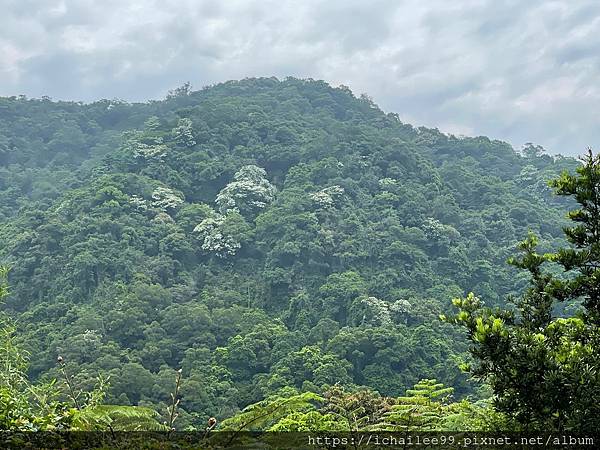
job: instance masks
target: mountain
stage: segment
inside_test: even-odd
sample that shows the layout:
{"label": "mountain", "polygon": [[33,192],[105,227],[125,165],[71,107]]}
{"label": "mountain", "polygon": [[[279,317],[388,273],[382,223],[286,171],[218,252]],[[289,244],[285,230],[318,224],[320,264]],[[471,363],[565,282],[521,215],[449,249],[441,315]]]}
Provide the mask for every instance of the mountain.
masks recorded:
{"label": "mountain", "polygon": [[517,244],[531,230],[542,237],[542,249],[554,249],[564,242],[561,229],[568,202],[551,194],[546,182],[564,170],[573,170],[579,163],[571,158],[548,155],[531,143],[518,153],[509,144],[484,137],[457,137],[403,123],[397,114],[385,114],[367,96],[355,97],[349,89],[312,80],[263,78],[228,82],[192,92],[187,85],[172,92],[165,100],[131,104],[120,100],[103,100],[89,104],[20,97],[0,98],[0,262],[10,267],[11,292],[2,309],[18,319],[20,339],[31,355],[30,373],[36,380],[57,377],[56,357],[60,355],[80,386],[89,388],[99,372],[110,376],[109,402],[157,407],[169,399],[174,369],[183,368],[181,423],[202,425],[209,416],[225,417],[286,387],[316,391],[333,384],[368,386],[385,395],[398,396],[422,378],[437,378],[460,395],[477,395],[478,387],[457,368],[466,355],[467,343],[462,333],[437,318],[448,309],[452,298],[474,290],[487,304],[498,305],[527,285],[527,277],[505,263]]}

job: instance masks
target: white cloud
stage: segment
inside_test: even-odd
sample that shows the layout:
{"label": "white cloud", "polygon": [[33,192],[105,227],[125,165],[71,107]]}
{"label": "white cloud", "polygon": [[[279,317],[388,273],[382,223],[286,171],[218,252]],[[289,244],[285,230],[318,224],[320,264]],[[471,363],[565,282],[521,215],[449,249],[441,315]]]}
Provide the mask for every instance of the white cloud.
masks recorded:
{"label": "white cloud", "polygon": [[600,35],[595,32],[600,22],[600,4],[594,1],[552,1],[416,0],[278,0],[253,1],[241,0],[102,0],[6,0],[0,23],[0,95],[21,94],[80,100],[119,97],[134,100],[156,98],[189,79],[195,87],[250,76],[289,76],[309,77],[349,86],[357,93],[366,92],[387,111],[398,112],[404,120],[460,134],[484,134],[519,145],[531,140],[557,152],[576,153],[600,141],[599,113]]}

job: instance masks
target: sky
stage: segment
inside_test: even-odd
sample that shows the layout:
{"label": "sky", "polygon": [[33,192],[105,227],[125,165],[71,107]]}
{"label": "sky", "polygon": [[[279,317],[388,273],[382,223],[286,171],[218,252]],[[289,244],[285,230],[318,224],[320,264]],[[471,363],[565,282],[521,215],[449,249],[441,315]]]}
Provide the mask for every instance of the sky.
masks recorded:
{"label": "sky", "polygon": [[589,146],[600,149],[600,3],[596,0],[551,1],[547,0],[260,0],[0,0],[0,96],[21,95],[87,102],[109,97],[135,101],[163,98],[168,91],[189,81],[196,88],[233,79],[268,76],[322,79],[335,86],[346,85],[357,95],[367,93],[385,112],[396,112],[405,123],[436,128],[457,135],[484,135],[511,143],[517,149],[528,141],[543,146],[551,153],[580,154]]}

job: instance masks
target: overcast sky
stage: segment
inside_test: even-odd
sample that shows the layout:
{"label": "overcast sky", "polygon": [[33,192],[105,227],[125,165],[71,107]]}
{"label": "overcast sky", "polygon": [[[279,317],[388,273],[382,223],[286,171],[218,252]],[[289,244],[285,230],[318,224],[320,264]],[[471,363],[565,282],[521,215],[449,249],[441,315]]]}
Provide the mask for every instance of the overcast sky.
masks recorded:
{"label": "overcast sky", "polygon": [[257,76],[306,77],[349,86],[356,94],[367,93],[387,112],[397,112],[403,121],[419,126],[425,125],[455,134],[484,135],[508,141],[517,148],[527,141],[545,146],[551,153],[576,154],[588,146],[600,147],[600,1],[500,0],[261,0],[0,0],[0,95],[49,96],[56,99],[92,101],[103,98],[120,98],[133,101],[161,98],[171,89],[189,80],[194,88],[232,79]]}

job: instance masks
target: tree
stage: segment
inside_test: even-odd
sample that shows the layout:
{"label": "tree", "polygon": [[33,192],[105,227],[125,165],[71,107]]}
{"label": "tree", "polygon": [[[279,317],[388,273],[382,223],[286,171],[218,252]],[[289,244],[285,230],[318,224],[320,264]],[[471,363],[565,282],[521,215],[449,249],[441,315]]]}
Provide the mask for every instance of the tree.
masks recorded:
{"label": "tree", "polygon": [[530,142],[529,142],[525,144],[521,150],[521,153],[528,158],[533,159],[537,158],[544,154],[546,150],[540,145],[535,144]]}
{"label": "tree", "polygon": [[[494,392],[496,408],[518,422],[527,430],[568,430],[587,431],[600,428],[600,407],[595,397],[600,389],[600,359],[597,352],[600,347],[599,315],[600,299],[600,159],[589,150],[575,176],[566,172],[551,183],[559,195],[570,195],[580,207],[567,215],[577,225],[563,229],[567,239],[574,247],[564,248],[555,253],[541,255],[536,252],[537,238],[531,234],[518,246],[521,255],[510,259],[510,263],[530,273],[529,287],[520,299],[515,301],[516,311],[488,308],[473,294],[452,300],[460,312],[446,320],[464,327],[473,345],[471,351],[475,359],[475,366],[469,370],[476,377],[489,383]],[[584,311],[570,317],[553,317],[553,307],[558,302],[574,301],[583,298]],[[543,270],[544,265],[556,263],[563,268],[564,274],[559,277]]]}
{"label": "tree", "polygon": [[[58,362],[71,405],[60,398],[64,396],[56,380],[35,384],[30,382],[26,374],[28,359],[28,354],[16,345],[15,338],[15,327],[7,316],[0,315],[0,430],[7,431],[107,430],[118,431],[165,430],[157,420],[158,414],[151,409],[139,407],[101,404],[105,396],[107,380],[100,376],[93,390],[84,392],[76,388],[65,366],[63,357],[59,355]],[[6,278],[8,271],[7,267],[0,267],[0,300],[9,293]]]}
{"label": "tree", "polygon": [[231,210],[237,210],[245,217],[252,217],[259,211],[264,208],[274,199],[276,191],[275,187],[266,179],[266,171],[263,169],[254,165],[248,165],[243,167],[235,173],[233,181],[223,188],[216,198],[216,203],[221,213],[224,214]]}
{"label": "tree", "polygon": [[152,196],[153,201],[152,202],[153,207],[165,212],[174,210],[184,203],[184,201],[181,194],[176,192],[169,188],[160,186],[153,191]]}
{"label": "tree", "polygon": [[341,360],[331,353],[324,353],[318,347],[312,346],[307,346],[298,351],[292,352],[273,365],[273,373],[269,382],[271,388],[290,386],[300,388],[304,386],[312,386],[317,387],[330,386],[336,383],[351,384],[351,379],[348,374],[351,368],[350,364],[346,361]]}
{"label": "tree", "polygon": [[298,412],[307,412],[315,409],[315,403],[321,402],[322,398],[315,393],[309,392],[299,394],[288,390],[288,396],[272,396],[265,400],[247,407],[243,411],[221,423],[220,430],[227,431],[250,431],[263,430],[269,428],[291,413]]}
{"label": "tree", "polygon": [[213,214],[202,221],[192,230],[197,234],[201,243],[201,249],[209,253],[212,253],[221,258],[235,255],[241,247],[242,242],[246,239],[250,231],[249,226],[239,212],[232,210],[224,215],[218,214]]}
{"label": "tree", "polygon": [[185,97],[190,95],[192,91],[192,87],[190,82],[189,81],[178,87],[176,88],[168,91],[166,98],[168,99],[172,99],[181,97]]}
{"label": "tree", "polygon": [[353,300],[362,294],[364,294],[367,289],[366,283],[359,273],[352,271],[347,271],[342,273],[335,273],[328,276],[326,282],[319,288],[319,292],[323,299],[323,312],[342,323],[345,321],[347,310],[350,306]]}
{"label": "tree", "polygon": [[187,118],[183,118],[178,121],[176,128],[175,126],[172,131],[173,138],[177,144],[187,147],[193,147],[196,143],[193,132],[193,125],[191,119]]}
{"label": "tree", "polygon": [[382,419],[389,410],[395,400],[388,397],[382,397],[376,392],[364,389],[353,392],[349,392],[339,385],[334,385],[322,395],[327,400],[321,409],[322,413],[333,415],[339,424],[337,429],[354,432],[373,429]]}
{"label": "tree", "polygon": [[586,311],[586,317],[589,322],[598,326],[600,325],[600,154],[594,155],[591,148],[583,159],[583,165],[578,168],[576,176],[563,171],[561,177],[552,181],[551,186],[555,188],[558,195],[565,196],[571,196],[579,204],[579,208],[569,212],[568,216],[576,225],[563,229],[567,239],[574,248],[561,249],[555,254],[549,256],[549,260],[556,262],[562,266],[565,272],[573,271],[577,274],[574,278],[565,280],[553,280],[550,294],[560,301],[574,300],[581,297]]}
{"label": "tree", "polygon": [[448,407],[450,397],[453,391],[453,388],[444,387],[443,383],[439,383],[434,379],[424,379],[415,384],[414,388],[407,390],[405,396],[397,398],[396,402],[384,416],[382,422],[377,426],[388,430],[401,431],[427,431],[438,430],[442,428],[442,423]]}
{"label": "tree", "polygon": [[[28,359],[28,354],[18,347],[15,341],[15,327],[10,318],[3,313],[0,316],[0,430],[16,430],[31,431],[69,429],[72,423],[75,411],[67,404],[58,400],[59,392],[54,382],[35,385],[30,382],[26,374]],[[0,267],[0,301],[8,295],[7,275],[9,270],[5,267]]]}
{"label": "tree", "polygon": [[170,149],[164,142],[163,133],[159,130],[160,126],[160,120],[157,116],[152,116],[145,121],[143,130],[129,130],[123,133],[124,142],[122,149],[131,154],[136,158],[146,161],[162,161]]}
{"label": "tree", "polygon": [[[28,364],[29,383],[60,377],[55,362],[59,354],[64,357],[78,390],[89,390],[98,372],[111,376],[106,403],[162,409],[171,385],[169,372],[183,366],[185,374],[178,427],[203,429],[209,417],[225,418],[286,384],[313,391],[341,377],[347,385],[369,386],[384,395],[397,396],[422,378],[435,378],[454,389],[457,395],[473,393],[473,387],[457,371],[455,361],[464,354],[467,343],[435,320],[446,298],[455,296],[471,285],[489,305],[526,286],[527,276],[514,277],[513,268],[504,265],[509,247],[530,229],[543,237],[545,249],[560,246],[560,213],[571,198],[549,197],[537,185],[578,163],[570,157],[524,157],[506,144],[482,137],[457,139],[435,130],[416,129],[354,97],[351,92],[311,80],[262,78],[222,83],[193,93],[185,86],[167,100],[132,103],[114,100],[85,103],[0,97],[0,261],[11,262],[11,294],[1,309],[20,320],[15,340],[35,356]],[[209,352],[193,369],[184,365],[188,350]],[[258,323],[268,329],[258,337],[247,337]],[[321,351],[308,353],[301,350],[314,345]],[[284,426],[299,426],[299,415]]]}

